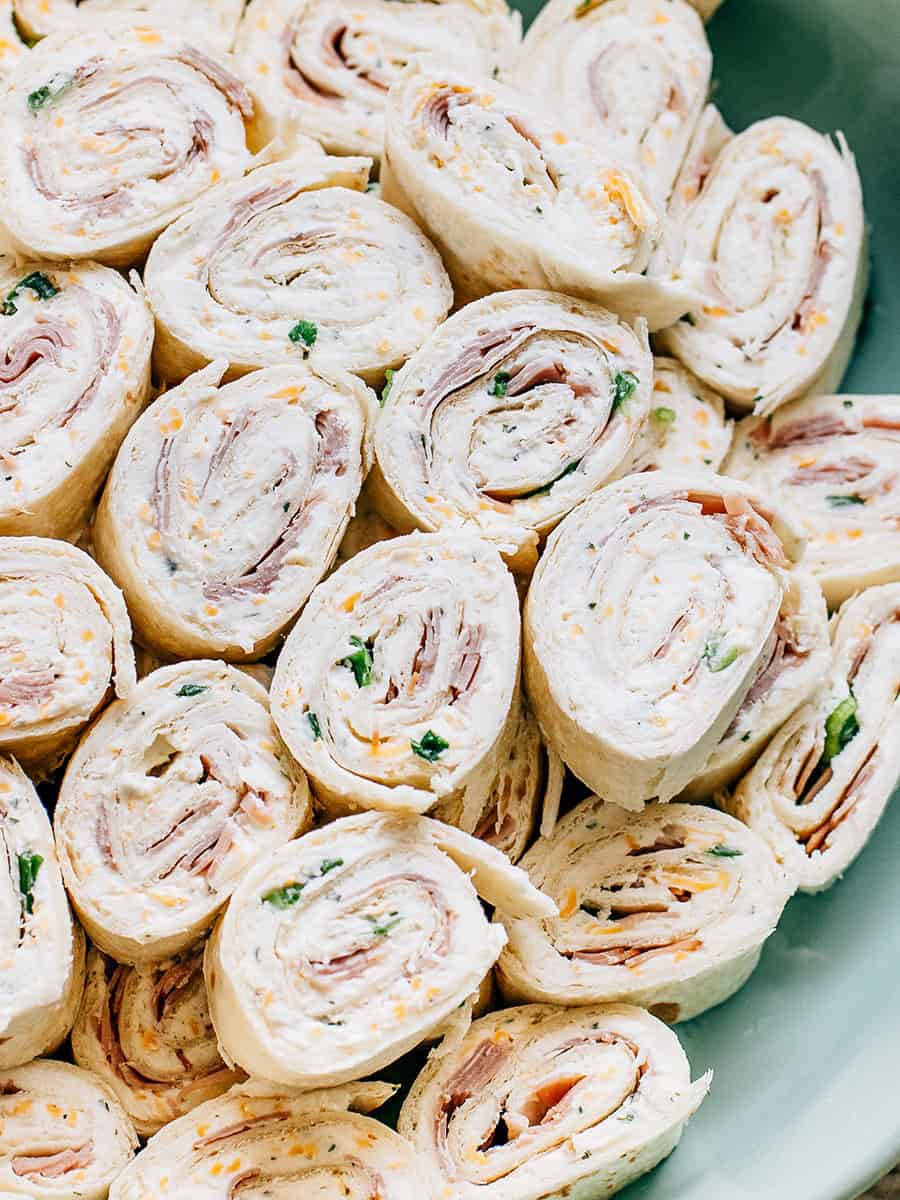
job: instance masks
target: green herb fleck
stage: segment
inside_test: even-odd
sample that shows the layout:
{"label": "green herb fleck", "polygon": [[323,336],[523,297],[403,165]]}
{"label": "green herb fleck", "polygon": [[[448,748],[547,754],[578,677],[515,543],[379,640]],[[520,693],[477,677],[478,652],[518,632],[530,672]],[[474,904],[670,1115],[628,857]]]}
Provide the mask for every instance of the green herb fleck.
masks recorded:
{"label": "green herb fleck", "polygon": [[662,406],[654,409],[651,414],[652,418],[661,424],[666,425],[670,425],[674,423],[676,419],[676,413],[674,409]]}
{"label": "green herb fleck", "polygon": [[449,748],[449,742],[439,735],[428,729],[420,741],[411,740],[410,744],[413,752],[418,756],[430,762],[435,762],[445,750]]}
{"label": "green herb fleck", "polygon": [[707,850],[707,853],[718,857],[733,858],[743,856],[743,851],[737,848],[722,843],[718,843]]}
{"label": "green herb fleck", "polygon": [[299,900],[305,885],[297,882],[293,882],[282,887],[272,889],[261,896],[262,901],[279,910],[285,910],[296,904]]}
{"label": "green herb fleck", "polygon": [[15,302],[22,290],[26,288],[30,290],[41,300],[46,300],[56,296],[59,292],[47,275],[39,271],[35,271],[23,278],[7,296],[3,304],[2,311],[3,315],[8,316],[14,315],[18,310]]}
{"label": "green herb fleck", "polygon": [[357,684],[359,688],[367,686],[371,683],[373,671],[373,655],[371,647],[356,636],[352,636],[350,640],[351,644],[355,648],[353,653],[340,660],[340,664],[352,670]]}
{"label": "green herb fleck", "polygon": [[749,741],[752,735],[750,731],[746,731],[742,736],[740,740],[743,742]]}
{"label": "green herb fleck", "polygon": [[209,686],[190,683],[185,683],[175,693],[177,697],[184,698],[194,697],[209,690]]}
{"label": "green herb fleck", "polygon": [[844,495],[830,495],[826,496],[826,500],[832,508],[840,508],[858,505],[865,505],[866,499],[857,494],[853,493]]}
{"label": "green herb fleck", "polygon": [[50,103],[54,102],[72,87],[74,81],[70,78],[65,78],[62,82],[55,86],[53,81],[42,86],[29,94],[27,98],[28,107],[34,114]]}
{"label": "green herb fleck", "polygon": [[554,485],[575,471],[580,465],[582,460],[579,459],[571,463],[556,477],[548,483],[542,486],[522,495],[520,499],[527,499],[532,498],[549,493]]}
{"label": "green herb fleck", "polygon": [[385,405],[390,396],[394,377],[397,372],[389,367],[385,372],[385,376],[386,380],[385,385],[380,394],[379,403],[382,408]]}
{"label": "green herb fleck", "polygon": [[616,372],[614,379],[614,391],[612,409],[613,413],[631,398],[639,383],[638,377],[631,371]]}
{"label": "green herb fleck", "polygon": [[830,713],[825,722],[825,739],[822,757],[819,764],[820,769],[826,767],[834,757],[840,754],[859,731],[859,725],[857,717],[858,707],[855,697],[851,694]]}
{"label": "green herb fleck", "polygon": [[290,330],[288,336],[291,341],[296,344],[303,342],[308,349],[315,344],[318,334],[317,326],[312,322],[301,320]]}
{"label": "green herb fleck", "polygon": [[491,386],[489,390],[489,394],[496,397],[502,398],[506,396],[508,384],[511,377],[509,373],[505,371],[499,371],[494,375]]}
{"label": "green herb fleck", "polygon": [[323,876],[333,870],[345,864],[343,858],[334,858],[332,859],[324,859],[320,865],[319,874]]}
{"label": "green herb fleck", "polygon": [[403,918],[400,914],[394,912],[389,915],[388,919],[381,921],[377,918],[369,916],[367,917],[373,924],[372,933],[377,936],[387,936],[398,924],[402,922]]}
{"label": "green herb fleck", "polygon": [[725,635],[720,634],[709,637],[704,648],[703,657],[706,661],[709,669],[713,673],[718,673],[730,667],[744,651],[742,647],[734,646],[723,652],[720,647]]}
{"label": "green herb fleck", "polygon": [[853,408],[853,401],[850,399],[844,399],[842,403],[843,403],[843,407],[848,408]]}
{"label": "green herb fleck", "polygon": [[312,731],[315,740],[319,740],[322,737],[320,724],[317,715],[311,711],[307,711],[307,719]]}
{"label": "green herb fleck", "polygon": [[33,888],[43,861],[43,857],[35,853],[27,852],[17,855],[19,879],[19,887],[22,895],[25,912],[29,914],[33,913],[34,902],[33,895]]}

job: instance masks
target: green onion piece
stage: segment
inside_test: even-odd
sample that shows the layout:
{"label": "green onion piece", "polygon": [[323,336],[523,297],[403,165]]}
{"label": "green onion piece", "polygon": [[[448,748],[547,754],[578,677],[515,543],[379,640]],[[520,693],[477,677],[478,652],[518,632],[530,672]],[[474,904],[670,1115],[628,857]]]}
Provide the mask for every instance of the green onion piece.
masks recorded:
{"label": "green onion piece", "polygon": [[723,635],[714,635],[707,640],[702,657],[706,660],[709,670],[713,673],[718,673],[730,667],[745,650],[741,647],[734,646],[726,651],[721,652],[721,644],[723,640]]}
{"label": "green onion piece", "polygon": [[667,407],[658,407],[652,410],[651,416],[654,420],[665,425],[670,425],[674,423],[676,419],[676,413],[674,409]]}
{"label": "green onion piece", "polygon": [[311,347],[315,344],[318,334],[317,326],[312,322],[301,320],[290,330],[288,336],[291,341],[296,344],[303,342],[306,347]]}
{"label": "green onion piece", "polygon": [[491,386],[489,390],[489,394],[496,397],[501,398],[505,397],[507,393],[507,387],[511,377],[509,373],[504,371],[499,371],[494,375]]}
{"label": "green onion piece", "polygon": [[719,843],[708,849],[706,853],[719,857],[731,858],[743,856],[743,851],[737,848],[721,843]]}
{"label": "green onion piece", "polygon": [[17,856],[20,891],[22,895],[25,912],[29,914],[33,913],[34,902],[33,895],[33,888],[43,861],[43,857],[37,853],[26,852]]}
{"label": "green onion piece", "polygon": [[334,858],[332,859],[324,859],[320,865],[319,874],[323,876],[333,870],[345,864],[343,858]]}
{"label": "green onion piece", "polygon": [[317,715],[311,711],[307,711],[307,719],[312,731],[315,740],[318,740],[322,737],[320,724]]}
{"label": "green onion piece", "polygon": [[858,706],[854,696],[850,695],[837,706],[828,716],[825,723],[825,740],[822,757],[819,766],[823,768],[846,747],[859,731],[859,723],[857,718]]}
{"label": "green onion piece", "polygon": [[175,693],[177,697],[184,698],[194,697],[208,691],[209,687],[205,685],[201,685],[193,683],[186,683],[179,688]]}
{"label": "green onion piece", "polygon": [[3,315],[8,316],[14,315],[18,310],[15,301],[22,290],[26,288],[30,290],[41,300],[47,300],[59,294],[59,290],[45,273],[37,271],[25,276],[8,295],[5,300],[2,307]]}
{"label": "green onion piece", "polygon": [[617,372],[614,378],[614,391],[612,409],[613,413],[629,400],[639,384],[639,378],[631,371]]}
{"label": "green onion piece", "polygon": [[386,936],[404,919],[400,914],[392,913],[387,920],[379,922],[377,918],[367,917],[373,924],[372,933],[377,936]]}
{"label": "green onion piece", "polygon": [[858,505],[865,505],[866,499],[857,494],[848,494],[846,495],[830,495],[826,496],[826,500],[832,508],[837,508],[848,507]]}
{"label": "green onion piece", "polygon": [[579,459],[571,463],[556,477],[548,483],[527,493],[525,493],[519,498],[527,499],[546,494],[548,494],[554,485],[575,471],[580,465],[582,460]]}
{"label": "green onion piece", "polygon": [[56,86],[51,82],[42,86],[29,94],[27,98],[27,106],[35,114],[49,104],[55,101],[73,86],[73,78],[66,78]]}
{"label": "green onion piece", "polygon": [[413,752],[418,756],[430,762],[436,761],[445,750],[449,748],[449,742],[429,729],[423,736],[421,741],[411,740],[410,744]]}
{"label": "green onion piece", "polygon": [[263,902],[269,904],[278,910],[286,910],[298,902],[305,885],[301,883],[295,882],[279,888],[275,888],[263,894],[261,898]]}
{"label": "green onion piece", "polygon": [[385,372],[386,383],[380,394],[379,401],[380,406],[383,407],[389,398],[394,378],[396,371],[392,369],[388,368]]}
{"label": "green onion piece", "polygon": [[351,636],[350,641],[355,648],[352,654],[340,660],[340,664],[352,670],[358,687],[365,687],[371,683],[373,671],[373,655],[371,647],[356,636]]}

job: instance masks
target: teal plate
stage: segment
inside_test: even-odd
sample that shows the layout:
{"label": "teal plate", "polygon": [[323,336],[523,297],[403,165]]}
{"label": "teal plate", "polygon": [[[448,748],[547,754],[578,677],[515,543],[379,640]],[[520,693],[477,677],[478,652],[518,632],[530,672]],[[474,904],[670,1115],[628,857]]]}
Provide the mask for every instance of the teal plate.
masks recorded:
{"label": "teal plate", "polygon": [[[896,806],[846,877],[827,894],[792,900],[752,979],[731,1001],[678,1028],[696,1076],[712,1066],[714,1079],[710,1096],[688,1127],[680,1147],[662,1166],[620,1195],[631,1200],[851,1200],[900,1159],[900,811]],[[858,160],[872,232],[873,277],[863,331],[845,387],[854,392],[900,392],[900,160],[895,123],[900,107],[900,0],[727,0],[708,28],[715,56],[716,102],[736,131],[767,115],[789,115],[824,131],[843,130]],[[542,6],[533,0],[516,4],[529,19]]]}

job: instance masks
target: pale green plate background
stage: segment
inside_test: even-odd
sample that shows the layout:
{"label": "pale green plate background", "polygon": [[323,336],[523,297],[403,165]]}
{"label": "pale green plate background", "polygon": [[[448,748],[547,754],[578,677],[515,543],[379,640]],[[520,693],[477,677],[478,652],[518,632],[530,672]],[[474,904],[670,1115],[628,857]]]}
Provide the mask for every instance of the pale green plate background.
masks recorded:
{"label": "pale green plate background", "polygon": [[[896,800],[873,841],[842,882],[825,895],[793,899],[751,982],[729,1002],[678,1029],[697,1075],[711,1065],[715,1073],[711,1095],[688,1128],[681,1146],[665,1164],[621,1195],[627,1200],[850,1200],[900,1159],[900,800]],[[755,120],[778,113],[798,118],[823,131],[842,129],[858,159],[872,238],[873,280],[864,329],[846,390],[900,393],[900,0],[727,0],[708,29],[715,56],[716,99],[727,121],[738,131]],[[540,0],[513,0],[528,18],[540,8]]]}

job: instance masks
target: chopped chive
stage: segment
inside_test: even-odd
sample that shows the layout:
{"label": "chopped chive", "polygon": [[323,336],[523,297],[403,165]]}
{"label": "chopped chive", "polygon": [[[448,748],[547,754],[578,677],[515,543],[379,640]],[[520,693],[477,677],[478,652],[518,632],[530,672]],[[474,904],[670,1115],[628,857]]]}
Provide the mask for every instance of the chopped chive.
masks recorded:
{"label": "chopped chive", "polygon": [[653,409],[651,415],[654,420],[663,425],[670,425],[674,423],[676,419],[676,413],[674,409],[662,406]]}
{"label": "chopped chive", "polygon": [[32,914],[34,905],[33,890],[40,868],[44,860],[40,854],[28,852],[17,855],[19,882],[19,888],[23,898],[24,909],[27,914]]}
{"label": "chopped chive", "polygon": [[6,316],[13,316],[18,310],[15,302],[22,290],[27,288],[33,292],[39,300],[47,300],[59,294],[59,290],[44,272],[36,271],[23,278],[7,296],[2,307],[2,313]]}
{"label": "chopped chive", "polygon": [[379,403],[382,408],[385,405],[390,396],[394,377],[397,372],[389,367],[385,372],[385,385],[380,394],[379,399]]}
{"label": "chopped chive", "polygon": [[614,389],[612,411],[614,412],[629,400],[639,384],[639,378],[631,371],[619,371],[614,378]]}
{"label": "chopped chive", "polygon": [[707,850],[706,853],[719,857],[733,858],[743,856],[743,851],[737,848],[722,843],[718,843]]}
{"label": "chopped chive", "polygon": [[866,499],[855,493],[843,495],[834,494],[826,496],[826,500],[832,508],[837,508],[848,507],[858,505],[865,505]]}
{"label": "chopped chive", "polygon": [[177,697],[184,698],[194,697],[208,691],[210,686],[191,683],[185,683],[175,693]]}
{"label": "chopped chive", "polygon": [[428,729],[419,742],[412,739],[410,743],[413,753],[429,762],[435,762],[445,750],[449,748],[449,742],[439,735]]}
{"label": "chopped chive", "polygon": [[322,737],[320,724],[317,715],[311,711],[307,711],[307,719],[312,731],[315,740],[318,740]]}
{"label": "chopped chive", "polygon": [[374,935],[383,937],[388,935],[392,929],[402,922],[403,918],[401,914],[391,913],[386,921],[379,921],[378,919],[367,915],[367,919],[373,923],[372,932]]}
{"label": "chopped chive", "polygon": [[508,384],[511,377],[509,373],[505,371],[499,371],[494,375],[491,386],[488,394],[500,398],[506,397]]}
{"label": "chopped chive", "polygon": [[301,320],[289,331],[288,336],[291,341],[296,344],[303,342],[306,347],[310,348],[315,344],[318,334],[317,326],[313,323],[305,320]]}
{"label": "chopped chive", "polygon": [[548,494],[555,484],[574,472],[580,465],[582,460],[579,459],[571,463],[556,477],[548,483],[527,493],[525,493],[519,498],[524,499],[534,498],[541,495]]}
{"label": "chopped chive", "polygon": [[374,658],[371,647],[356,636],[351,636],[350,641],[355,648],[351,654],[340,660],[340,664],[352,670],[357,685],[360,689],[370,684],[372,679]]}

